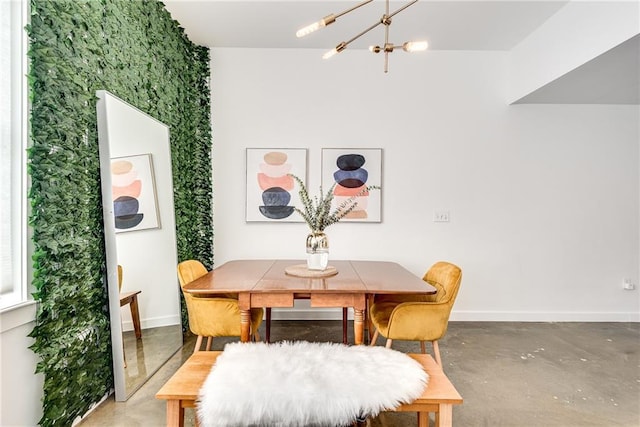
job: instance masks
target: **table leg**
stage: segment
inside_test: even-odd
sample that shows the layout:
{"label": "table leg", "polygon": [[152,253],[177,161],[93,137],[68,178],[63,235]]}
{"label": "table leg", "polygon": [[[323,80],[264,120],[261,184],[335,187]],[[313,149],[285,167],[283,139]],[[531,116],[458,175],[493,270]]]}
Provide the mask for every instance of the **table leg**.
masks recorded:
{"label": "table leg", "polygon": [[354,343],[357,345],[363,344],[364,332],[364,310],[360,309],[354,308]]}
{"label": "table leg", "polygon": [[240,336],[242,342],[250,342],[251,313],[250,308],[249,310],[240,309],[241,323],[241,338]]}
{"label": "table leg", "polygon": [[141,328],[139,312],[137,297],[138,296],[134,294],[130,302],[130,307],[132,318],[135,334],[136,338],[139,339],[141,338]]}
{"label": "table leg", "polygon": [[447,404],[443,403],[439,405],[439,411],[435,415],[435,427],[452,427],[452,412],[453,404]]}
{"label": "table leg", "polygon": [[184,427],[184,409],[181,404],[180,400],[167,400],[167,427]]}
{"label": "table leg", "polygon": [[427,412],[419,412],[417,413],[418,421],[418,426],[421,427],[429,427],[429,413]]}

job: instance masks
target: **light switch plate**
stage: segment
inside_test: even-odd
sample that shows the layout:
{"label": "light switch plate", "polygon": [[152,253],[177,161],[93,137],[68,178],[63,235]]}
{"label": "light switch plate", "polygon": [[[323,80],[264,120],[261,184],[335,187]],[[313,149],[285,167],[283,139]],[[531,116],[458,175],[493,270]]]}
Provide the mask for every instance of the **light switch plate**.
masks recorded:
{"label": "light switch plate", "polygon": [[433,218],[433,222],[449,222],[450,220],[450,215],[449,211],[434,211]]}

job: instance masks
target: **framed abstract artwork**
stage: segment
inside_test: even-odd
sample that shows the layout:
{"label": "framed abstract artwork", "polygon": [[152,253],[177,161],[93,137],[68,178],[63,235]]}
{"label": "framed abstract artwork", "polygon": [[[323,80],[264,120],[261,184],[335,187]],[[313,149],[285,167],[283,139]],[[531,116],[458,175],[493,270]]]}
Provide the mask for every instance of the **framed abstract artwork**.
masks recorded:
{"label": "framed abstract artwork", "polygon": [[[326,148],[322,150],[322,185],[325,192],[334,184],[334,198],[331,208],[335,208],[350,198],[363,192],[364,187],[371,186],[382,186],[382,149],[347,149]],[[381,222],[381,189],[372,191],[366,191],[355,199],[357,203],[356,207],[340,221],[363,222]]]}
{"label": "framed abstract artwork", "polygon": [[111,158],[111,183],[116,233],[155,228],[160,228],[154,172],[151,153],[115,158]]}
{"label": "framed abstract artwork", "polygon": [[307,166],[307,149],[281,149],[269,149],[247,148],[246,155],[246,222],[252,222],[256,221],[263,222],[303,222],[302,217],[295,212],[294,207],[301,205],[295,180],[289,174],[295,175],[306,182]]}

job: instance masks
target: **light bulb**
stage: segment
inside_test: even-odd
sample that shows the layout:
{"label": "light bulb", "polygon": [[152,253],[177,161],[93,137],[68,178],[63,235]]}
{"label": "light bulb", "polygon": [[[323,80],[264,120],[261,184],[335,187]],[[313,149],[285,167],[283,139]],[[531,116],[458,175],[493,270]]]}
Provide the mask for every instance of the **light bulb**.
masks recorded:
{"label": "light bulb", "polygon": [[316,22],[298,30],[296,33],[297,38],[303,37],[311,33],[316,31],[322,27],[324,27],[324,20],[323,20]]}
{"label": "light bulb", "polygon": [[332,49],[332,50],[325,53],[322,58],[324,59],[328,59],[335,55],[336,54],[342,51],[347,47],[347,43],[343,41],[336,46],[336,48]]}
{"label": "light bulb", "polygon": [[326,52],[322,57],[322,59],[328,59],[332,57],[339,52],[338,51],[338,50],[334,48],[334,49],[331,50]]}
{"label": "light bulb", "polygon": [[324,27],[334,22],[335,22],[336,17],[332,14],[326,16],[322,19],[301,29],[296,32],[296,35],[298,38],[303,37]]}
{"label": "light bulb", "polygon": [[426,41],[418,41],[416,42],[405,42],[403,45],[403,49],[407,52],[425,51],[428,47],[428,42]]}
{"label": "light bulb", "polygon": [[374,45],[376,46],[373,45],[369,46],[369,51],[373,52],[374,53],[378,53],[382,50],[380,46]]}

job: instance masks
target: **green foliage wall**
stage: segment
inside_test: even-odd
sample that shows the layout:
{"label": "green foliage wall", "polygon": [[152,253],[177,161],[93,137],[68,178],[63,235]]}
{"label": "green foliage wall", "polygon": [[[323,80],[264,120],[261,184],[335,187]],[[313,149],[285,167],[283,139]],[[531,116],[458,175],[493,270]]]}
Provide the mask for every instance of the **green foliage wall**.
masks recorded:
{"label": "green foliage wall", "polygon": [[70,425],[113,387],[113,380],[105,265],[96,110],[96,90],[105,89],[170,126],[178,252],[178,260],[197,258],[212,268],[211,142],[209,108],[209,50],[190,42],[159,1],[101,0],[31,0],[30,47],[31,130],[32,146],[29,151],[29,168],[32,184],[29,196],[32,209],[31,222],[35,252],[33,258],[35,297],[39,303],[36,325],[30,335],[36,339],[32,348],[41,358],[37,368],[45,376],[42,425]]}

